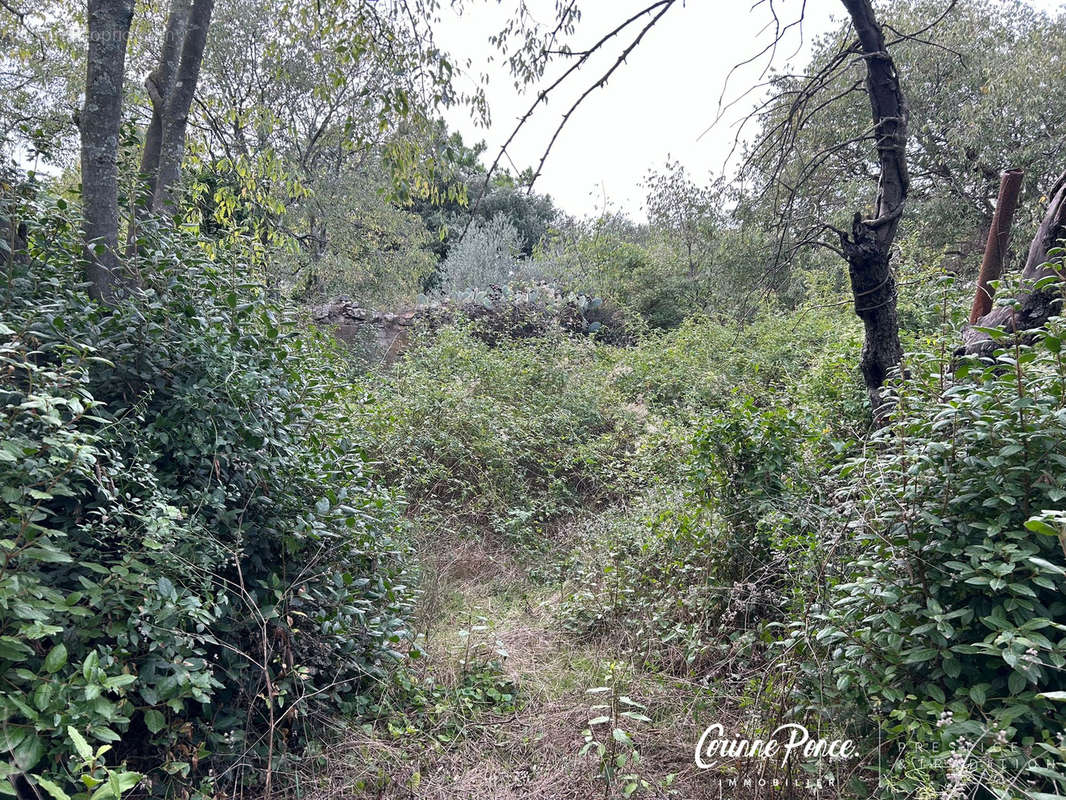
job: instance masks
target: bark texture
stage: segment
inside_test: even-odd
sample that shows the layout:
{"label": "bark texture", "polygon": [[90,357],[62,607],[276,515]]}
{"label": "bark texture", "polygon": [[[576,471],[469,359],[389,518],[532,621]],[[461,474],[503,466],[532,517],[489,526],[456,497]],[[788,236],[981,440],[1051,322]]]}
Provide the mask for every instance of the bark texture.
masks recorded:
{"label": "bark texture", "polygon": [[133,14],[133,0],[88,0],[88,49],[85,102],[80,118],[82,183],[86,269],[90,296],[104,302],[113,302],[122,282],[118,250],[118,156],[122,95],[127,41]]}
{"label": "bark texture", "polygon": [[191,7],[191,0],[172,0],[168,17],[160,60],[156,67],[145,80],[145,86],[152,104],[152,115],[146,134],[140,169],[145,185],[146,205],[150,207],[155,190],[163,135],[163,120],[165,115],[167,98],[171,96],[178,71],[179,61]]}
{"label": "bark texture", "polygon": [[877,419],[881,416],[881,388],[888,375],[902,360],[902,349],[898,334],[897,299],[896,283],[890,267],[890,254],[909,188],[905,151],[907,132],[907,111],[895,65],[887,50],[883,33],[869,0],[841,0],[851,18],[866,66],[866,85],[871,108],[879,169],[879,184],[873,217],[865,219],[859,214],[855,215],[850,233],[840,232],[842,250],[848,262],[855,312],[864,322],[865,336],[861,360],[861,369]]}
{"label": "bark texture", "polygon": [[179,180],[181,164],[184,153],[188,118],[198,81],[215,0],[193,0],[185,25],[180,55],[170,90],[164,98],[160,127],[161,136],[158,149],[158,165],[153,192],[152,210],[157,213],[174,213],[173,194]]}
{"label": "bark texture", "polygon": [[977,282],[977,286],[969,320],[970,324],[975,324],[977,320],[991,310],[994,291],[988,284],[1000,278],[1009,243],[1010,234],[1023,177],[1022,170],[1008,170],[1001,174],[1001,184],[997,203],[990,227],[984,256]]}
{"label": "bark texture", "polygon": [[[1020,333],[1042,327],[1051,316],[1062,313],[1062,280],[1038,290],[1033,285],[1045,277],[1061,275],[1062,258],[1049,261],[1048,252],[1066,238],[1066,171],[1058,179],[1052,190],[1048,209],[1031,244],[1025,265],[1021,274],[1022,286],[1014,298],[1021,308],[1017,310],[1010,306],[999,306],[977,319],[977,326],[984,328],[1000,328],[1009,333]],[[971,327],[963,331],[964,345],[957,351],[957,355],[990,356],[996,348],[996,343],[988,333]]]}

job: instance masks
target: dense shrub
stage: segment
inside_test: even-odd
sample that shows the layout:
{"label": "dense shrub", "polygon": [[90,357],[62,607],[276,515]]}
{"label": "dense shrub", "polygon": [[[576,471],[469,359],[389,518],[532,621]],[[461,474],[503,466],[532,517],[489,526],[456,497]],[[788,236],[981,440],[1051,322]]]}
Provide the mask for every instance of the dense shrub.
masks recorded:
{"label": "dense shrub", "polygon": [[363,422],[376,442],[377,457],[407,492],[413,506],[462,519],[485,530],[529,540],[553,520],[624,500],[632,487],[665,467],[660,443],[668,431],[639,404],[630,403],[613,389],[610,353],[596,342],[557,334],[529,340],[503,341],[492,347],[468,329],[449,326],[409,351],[390,373],[370,376],[372,387]]}
{"label": "dense shrub", "polygon": [[431,300],[423,295],[419,310],[431,329],[458,322],[475,321],[468,329],[474,336],[490,344],[508,340],[547,336],[563,333],[578,336],[595,336],[597,341],[609,344],[633,344],[638,328],[617,308],[605,303],[601,298],[564,292],[554,285],[541,282],[531,283],[513,282],[462,290],[440,300]]}
{"label": "dense shrub", "polygon": [[506,216],[501,215],[487,220],[473,222],[463,238],[452,246],[439,267],[442,275],[439,291],[446,295],[475,288],[485,288],[508,283],[519,269],[519,246],[517,229]]}
{"label": "dense shrub", "polygon": [[556,280],[579,291],[603,295],[635,316],[642,318],[651,328],[666,329],[677,327],[687,315],[701,311],[703,307],[685,301],[687,278],[656,261],[644,241],[645,235],[618,218],[606,217],[572,232],[572,238],[541,267]]}
{"label": "dense shrub", "polygon": [[[1013,792],[1030,780],[1066,787],[1066,775],[1049,771],[1042,761],[1063,756],[1061,733],[1066,722],[1066,705],[1056,701],[1066,688],[1066,529],[1062,510],[1066,491],[1066,370],[1061,353],[1064,329],[1060,320],[1032,347],[1010,346],[991,363],[964,363],[946,386],[943,366],[937,358],[915,359],[892,424],[874,437],[865,455],[844,468],[854,492],[844,516],[856,545],[824,610],[816,638],[833,672],[825,694],[815,694],[816,707],[860,709],[902,753],[898,771],[884,775],[902,793],[917,791],[925,780],[963,792],[982,786],[993,793]],[[926,763],[917,773],[904,769],[922,746],[955,757]]]}
{"label": "dense shrub", "polygon": [[802,608],[815,588],[827,557],[821,546],[833,485],[822,476],[866,427],[861,388],[852,369],[844,366],[856,345],[851,329],[834,330],[829,319],[806,312],[799,315],[761,318],[741,332],[706,320],[689,320],[676,331],[655,335],[617,357],[617,390],[645,397],[650,408],[676,425],[672,452],[680,468],[672,482],[583,532],[568,569],[567,595],[560,614],[565,626],[583,636],[609,636],[631,647],[641,660],[685,674],[724,676],[739,659],[745,665],[734,674],[745,675],[762,663],[774,627]]}
{"label": "dense shrub", "polygon": [[766,639],[769,623],[780,622],[788,611],[799,608],[814,576],[813,565],[819,557],[818,520],[826,511],[819,503],[818,466],[804,421],[781,405],[762,409],[750,398],[738,394],[692,427],[685,465],[686,483],[671,492],[652,495],[632,513],[619,515],[588,536],[571,568],[570,592],[562,608],[563,623],[577,634],[621,637],[643,660],[681,673],[707,676],[708,670],[721,671],[741,652],[751,668],[762,661],[751,645]]}
{"label": "dense shrub", "polygon": [[0,291],[0,510],[4,532],[0,538],[0,711],[6,760],[0,771],[40,776],[71,792],[81,761],[72,760],[71,736],[84,736],[86,747],[113,745],[103,758],[148,775],[143,785],[159,796],[210,790],[209,770],[222,786],[259,781],[267,774],[281,772],[320,714],[363,710],[372,680],[386,672],[410,602],[396,501],[374,480],[347,418],[346,379],[329,347],[243,276],[243,267],[219,250],[209,259],[196,243],[174,233],[149,234],[136,261],[143,285],[112,310],[90,302],[81,287],[79,230],[62,203],[45,199],[23,212],[29,233],[29,261],[10,263]]}
{"label": "dense shrub", "polygon": [[737,392],[757,398],[761,404],[803,405],[805,414],[812,414],[836,426],[865,428],[866,412],[854,401],[862,395],[855,365],[861,342],[861,328],[849,319],[846,324],[822,312],[805,311],[794,314],[777,314],[765,309],[743,328],[704,317],[690,318],[675,331],[650,335],[621,358],[627,368],[619,384],[624,391],[642,396],[650,405],[690,415],[704,416],[728,402]]}

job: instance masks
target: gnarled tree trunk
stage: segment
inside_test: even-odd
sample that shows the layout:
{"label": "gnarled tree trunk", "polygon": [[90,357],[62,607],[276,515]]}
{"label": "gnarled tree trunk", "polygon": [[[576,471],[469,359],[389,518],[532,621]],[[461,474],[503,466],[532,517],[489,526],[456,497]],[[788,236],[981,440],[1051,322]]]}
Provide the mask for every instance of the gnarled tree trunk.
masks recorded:
{"label": "gnarled tree trunk", "polygon": [[118,248],[119,217],[118,210],[118,158],[122,95],[127,41],[133,14],[133,0],[88,0],[88,51],[85,102],[80,118],[82,183],[86,269],[90,296],[104,302],[113,302],[122,282]]}
{"label": "gnarled tree trunk", "polygon": [[887,51],[884,36],[869,0],[841,0],[851,17],[867,70],[866,85],[870,102],[879,164],[879,183],[873,218],[864,219],[859,213],[854,216],[851,233],[840,232],[842,249],[848,264],[855,311],[864,323],[865,336],[861,359],[861,370],[871,399],[875,420],[881,420],[884,412],[880,390],[886,378],[902,359],[902,349],[898,335],[897,294],[895,280],[889,264],[892,247],[909,187],[905,150],[907,133],[907,111],[894,62]]}
{"label": "gnarled tree trunk", "polygon": [[140,171],[145,181],[146,205],[150,208],[156,185],[163,134],[163,124],[167,100],[172,94],[191,8],[191,0],[172,0],[164,35],[163,46],[159,62],[144,82],[152,104],[152,116],[146,132]]}

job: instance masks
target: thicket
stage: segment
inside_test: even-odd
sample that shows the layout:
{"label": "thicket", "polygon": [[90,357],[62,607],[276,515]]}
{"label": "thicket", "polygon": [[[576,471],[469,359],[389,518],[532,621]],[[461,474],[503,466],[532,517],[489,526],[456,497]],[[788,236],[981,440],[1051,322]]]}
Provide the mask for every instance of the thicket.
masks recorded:
{"label": "thicket", "polygon": [[348,416],[352,402],[344,361],[324,336],[306,328],[293,308],[270,298],[235,253],[216,248],[209,259],[197,240],[175,232],[145,232],[138,244],[140,285],[112,308],[89,302],[81,280],[80,225],[64,201],[44,192],[29,192],[38,198],[6,210],[27,227],[29,245],[23,253],[0,252],[4,271],[0,285],[0,516],[0,717],[4,752],[0,794],[28,779],[53,796],[111,797],[137,783],[153,796],[185,796],[276,784],[325,717],[368,710],[375,684],[395,665],[412,597],[398,498],[375,476]]}
{"label": "thicket", "polygon": [[909,771],[921,750],[940,750],[945,792],[956,797],[977,786],[995,796],[1012,796],[1037,784],[1047,796],[1066,787],[1062,733],[1066,720],[1064,666],[1066,662],[1066,529],[1062,507],[1066,492],[1066,458],[1061,450],[1066,430],[1066,371],[1061,352],[1065,330],[1059,317],[1031,344],[1005,341],[994,359],[961,363],[950,380],[939,357],[919,354],[911,360],[912,378],[899,384],[899,402],[891,424],[872,438],[861,455],[846,461],[839,473],[849,490],[842,512],[848,538],[825,604],[798,635],[812,638],[825,683],[812,683],[820,709],[861,708],[899,750],[885,776],[891,788],[903,794],[920,790],[929,777]]}
{"label": "thicket", "polygon": [[[789,712],[868,741],[883,770],[852,789],[860,796],[877,776],[898,795],[980,785],[994,792],[1047,793],[1062,785],[1064,603],[1065,383],[1060,319],[1032,344],[1007,343],[992,362],[950,363],[961,307],[950,281],[914,297],[902,310],[909,353],[893,419],[873,437],[855,363],[861,332],[820,303],[785,314],[769,305],[746,327],[693,317],[671,331],[645,331],[623,346],[549,327],[531,337],[486,336],[477,319],[425,332],[397,364],[364,372],[249,277],[235,250],[205,250],[182,234],[149,230],[141,243],[141,286],[113,309],[89,304],[79,283],[79,232],[64,202],[43,193],[18,211],[30,236],[25,258],[5,258],[2,335],[4,428],[0,444],[4,521],[0,616],[6,772],[73,795],[80,773],[121,791],[138,779],[158,796],[284,780],[304,745],[337,713],[374,716],[383,679],[409,655],[407,621],[417,586],[405,526],[491,537],[526,554],[534,578],[563,588],[557,622],[573,636],[618,644],[639,667],[706,681],[764,714]],[[439,724],[439,711],[454,699],[406,674],[390,701]],[[495,671],[457,689],[456,704],[515,704],[522,693]]]}
{"label": "thicket", "polygon": [[[470,637],[453,687],[400,670],[387,701],[377,695],[394,668],[422,654],[407,631],[419,584],[409,533],[495,538],[558,591],[557,623],[573,637],[610,644],[628,667],[680,676],[760,723],[786,715],[862,741],[865,754],[852,795],[1045,797],[1065,795],[1066,558],[1066,393],[1061,318],[1027,342],[1006,341],[991,361],[952,363],[964,302],[942,273],[966,275],[989,221],[1001,166],[1027,169],[1019,232],[1035,220],[1062,150],[1062,127],[1046,109],[1060,107],[1063,21],[1017,3],[896,1],[877,11],[897,39],[892,45],[910,111],[911,187],[897,242],[905,373],[893,379],[894,413],[876,433],[856,371],[860,338],[843,261],[829,249],[808,247],[829,221],[844,229],[869,198],[867,59],[838,61],[849,24],[815,42],[810,70],[841,63],[813,117],[795,103],[803,78],[790,69],[770,76],[770,99],[751,121],[784,147],[745,147],[740,181],[700,186],[676,163],[647,176],[647,225],[613,214],[575,223],[529,189],[533,174],[487,176],[473,149],[431,119],[452,96],[452,65],[402,3],[364,17],[361,6],[233,1],[218,9],[193,112],[178,230],[144,222],[127,262],[138,283],[113,306],[89,302],[78,213],[55,194],[79,181],[69,170],[47,192],[24,186],[23,201],[0,196],[0,749],[0,792],[115,799],[135,786],[154,797],[262,793],[295,775],[301,752],[338,716],[386,716],[389,736],[429,736],[441,747],[460,735],[466,715],[518,710],[523,689]],[[69,112],[85,89],[68,13],[19,14],[4,3],[3,36],[13,44],[0,94],[0,151],[19,139],[33,157],[63,168]],[[419,292],[455,297],[470,319],[429,330],[396,365],[365,371],[308,326],[284,296],[315,300],[350,293],[362,304],[410,304]],[[164,27],[147,19],[132,30],[116,210],[133,208],[140,141],[135,105]],[[591,724],[585,746],[606,761]],[[101,187],[86,174],[85,197]]]}
{"label": "thicket", "polygon": [[897,409],[886,427],[871,435],[868,409],[855,368],[860,332],[824,308],[765,314],[745,329],[694,317],[672,332],[648,332],[627,348],[559,334],[489,346],[460,326],[423,339],[377,388],[369,422],[378,456],[404,485],[416,514],[448,519],[459,535],[491,535],[538,554],[533,572],[564,588],[557,621],[574,636],[619,644],[639,667],[703,680],[758,715],[783,715],[863,741],[867,756],[849,792],[896,795],[987,790],[991,796],[1040,796],[1066,786],[1062,745],[1066,566],[1062,498],[1066,497],[1063,330],[1058,320],[1032,345],[1007,343],[994,361],[954,364],[951,357],[964,307],[955,281],[930,279],[928,268],[910,267],[926,286],[901,308],[908,345],[907,376],[896,378]]}

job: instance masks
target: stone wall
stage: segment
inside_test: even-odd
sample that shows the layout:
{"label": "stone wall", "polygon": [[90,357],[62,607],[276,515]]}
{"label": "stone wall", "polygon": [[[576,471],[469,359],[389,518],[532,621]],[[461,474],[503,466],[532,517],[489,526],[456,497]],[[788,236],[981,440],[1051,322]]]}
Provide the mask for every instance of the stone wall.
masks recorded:
{"label": "stone wall", "polygon": [[491,345],[503,341],[543,336],[555,331],[578,336],[595,335],[605,343],[623,345],[632,342],[622,313],[597,301],[591,304],[542,290],[540,297],[532,300],[523,295],[507,295],[498,287],[494,287],[480,300],[453,303],[449,301],[391,312],[373,311],[345,298],[334,300],[312,308],[312,318],[318,324],[332,327],[338,339],[356,350],[365,350],[372,359],[392,363],[409,344],[413,330],[419,325],[435,329],[461,318],[472,321],[474,335]]}
{"label": "stone wall", "polygon": [[391,364],[409,343],[412,328],[418,320],[429,316],[428,309],[410,309],[393,313],[370,310],[348,301],[335,301],[312,308],[312,318],[317,324],[332,326],[338,339],[351,347],[363,347],[369,344],[378,357]]}

